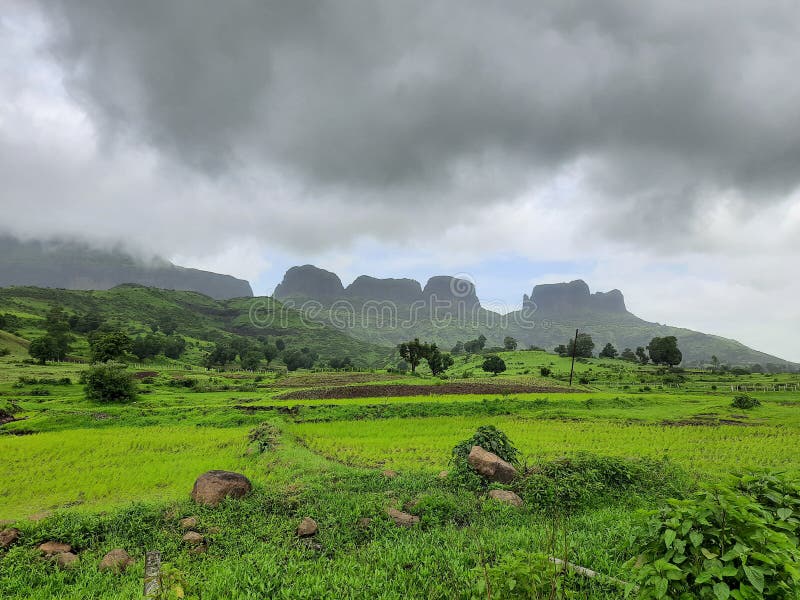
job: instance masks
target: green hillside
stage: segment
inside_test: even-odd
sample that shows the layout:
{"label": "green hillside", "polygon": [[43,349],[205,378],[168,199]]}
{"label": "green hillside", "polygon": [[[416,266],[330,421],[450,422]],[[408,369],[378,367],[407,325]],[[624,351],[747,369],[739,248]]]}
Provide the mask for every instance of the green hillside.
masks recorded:
{"label": "green hillside", "polygon": [[[53,306],[61,306],[68,315],[81,316],[97,312],[104,322],[118,325],[133,336],[151,332],[153,325],[167,318],[174,323],[177,333],[187,339],[187,350],[180,360],[197,365],[215,342],[243,337],[281,339],[289,349],[306,347],[318,353],[321,360],[349,356],[357,366],[368,367],[385,365],[392,350],[350,337],[332,328],[303,320],[300,314],[269,298],[243,298],[221,301],[195,292],[164,290],[127,284],[103,291],[83,291],[26,287],[0,288],[0,315],[6,315],[5,331],[0,338],[0,347],[7,347],[15,354],[23,354],[26,342],[44,333],[44,317]],[[72,354],[79,358],[88,357],[89,348],[86,336],[75,332],[75,341],[72,345]]]}

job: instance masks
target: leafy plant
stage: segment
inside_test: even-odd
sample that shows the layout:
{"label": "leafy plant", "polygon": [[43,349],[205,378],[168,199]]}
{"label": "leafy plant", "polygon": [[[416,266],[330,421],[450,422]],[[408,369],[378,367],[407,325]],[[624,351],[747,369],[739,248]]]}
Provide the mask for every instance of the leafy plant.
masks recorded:
{"label": "leafy plant", "polygon": [[478,427],[476,433],[470,438],[459,443],[453,448],[451,460],[452,469],[448,478],[457,485],[471,489],[477,489],[486,486],[486,481],[472,469],[468,463],[468,456],[473,446],[480,446],[485,450],[493,453],[511,464],[519,465],[519,452],[504,433],[491,425]]}
{"label": "leafy plant", "polygon": [[136,396],[136,385],[126,369],[126,365],[111,362],[92,366],[81,374],[81,382],[84,383],[86,399],[100,402],[122,402],[134,400]]}
{"label": "leafy plant", "polygon": [[746,394],[740,394],[735,396],[732,402],[731,407],[739,409],[751,409],[761,405],[759,400],[750,396]]}
{"label": "leafy plant", "polygon": [[729,482],[705,487],[686,500],[671,500],[666,508],[653,515],[647,540],[638,559],[638,575],[642,598],[707,598],[719,600],[730,598],[737,600],[764,598],[773,599],[796,598],[797,587],[800,582],[800,553],[797,535],[798,526],[797,509],[799,499],[797,483],[786,481],[779,475],[759,476],[750,474]]}

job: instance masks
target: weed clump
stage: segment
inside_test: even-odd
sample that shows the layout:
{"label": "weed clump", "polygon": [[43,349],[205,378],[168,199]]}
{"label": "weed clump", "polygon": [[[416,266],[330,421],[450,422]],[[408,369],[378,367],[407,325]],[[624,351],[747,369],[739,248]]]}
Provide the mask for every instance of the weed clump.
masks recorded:
{"label": "weed clump", "polygon": [[106,403],[111,403],[131,401],[136,398],[137,389],[133,379],[128,372],[125,364],[109,362],[92,366],[81,373],[81,381],[84,385],[87,400]]}
{"label": "weed clump", "polygon": [[519,466],[519,451],[512,443],[504,432],[491,425],[479,427],[472,437],[457,444],[452,451],[451,463],[453,468],[450,474],[450,479],[470,489],[478,489],[487,485],[486,481],[472,469],[467,460],[472,447],[479,446],[515,466]]}
{"label": "weed clump", "polygon": [[741,394],[734,397],[731,406],[738,409],[751,409],[761,405],[759,400],[750,396],[746,394]]}

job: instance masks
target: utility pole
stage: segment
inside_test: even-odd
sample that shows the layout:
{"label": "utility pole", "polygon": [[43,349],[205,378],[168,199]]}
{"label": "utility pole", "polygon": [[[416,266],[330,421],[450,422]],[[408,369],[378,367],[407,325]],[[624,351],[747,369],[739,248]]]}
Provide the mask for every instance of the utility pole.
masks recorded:
{"label": "utility pole", "polygon": [[574,343],[573,342],[572,362],[570,375],[569,386],[571,387],[572,385],[574,370],[575,359],[577,346],[578,333],[579,329],[576,329]]}

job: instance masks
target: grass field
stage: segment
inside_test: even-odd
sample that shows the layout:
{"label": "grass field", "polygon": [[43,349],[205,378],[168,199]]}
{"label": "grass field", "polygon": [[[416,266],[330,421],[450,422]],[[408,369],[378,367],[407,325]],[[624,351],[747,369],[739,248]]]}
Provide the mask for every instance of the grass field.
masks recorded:
{"label": "grass field", "polygon": [[[797,384],[797,375],[724,376],[690,372],[676,385],[656,368],[596,360],[578,363],[579,372],[591,379],[576,392],[502,394],[504,383],[562,386],[565,359],[541,352],[507,352],[508,371],[495,379],[476,368],[476,359],[460,360],[448,371],[448,382],[484,381],[497,386],[498,394],[436,394],[439,378],[381,373],[217,374],[153,364],[135,403],[107,406],[87,401],[78,380],[82,365],[26,365],[18,352],[0,359],[0,410],[16,419],[0,427],[0,521],[10,521],[22,531],[21,542],[0,554],[0,598],[137,598],[141,594],[142,556],[146,549],[159,549],[170,566],[168,588],[199,598],[471,598],[483,568],[517,552],[567,553],[571,561],[628,581],[633,536],[645,526],[643,512],[665,502],[659,489],[620,495],[559,512],[557,519],[532,502],[520,509],[502,505],[436,476],[449,466],[451,448],[483,425],[494,425],[507,433],[529,466],[587,451],[597,457],[664,458],[686,475],[689,487],[743,468],[768,468],[800,473],[800,392],[786,391],[753,392],[763,403],[750,411],[732,409],[730,384]],[[226,469],[247,474],[255,486],[252,495],[214,509],[195,506],[188,497],[195,478],[208,469]],[[37,554],[36,545],[51,538],[74,545],[81,560],[76,568],[63,572]],[[375,386],[375,397],[279,399],[290,390],[335,390],[342,386]],[[138,561],[121,577],[98,572],[96,563],[113,547],[125,547]],[[178,518],[195,514],[210,544],[201,556],[182,544]],[[605,581],[570,581],[579,598],[622,598],[622,590]],[[385,516],[386,507],[402,508],[410,500],[419,501],[420,526],[400,529]],[[268,450],[255,449],[248,434],[262,423],[272,424],[277,436]],[[304,516],[314,516],[321,528],[312,545],[298,540],[293,530]],[[428,385],[432,393],[413,396],[386,396],[388,385]],[[538,373],[543,365],[553,369],[550,378]],[[397,478],[383,477],[385,468],[398,471]],[[374,520],[368,527],[358,525],[362,517]]]}

